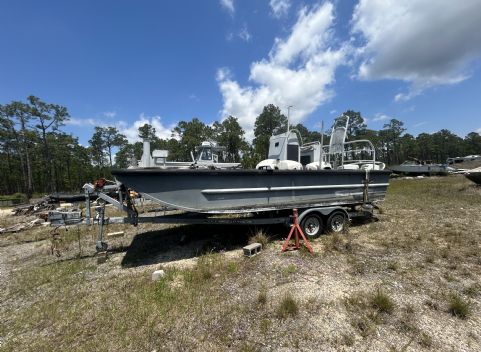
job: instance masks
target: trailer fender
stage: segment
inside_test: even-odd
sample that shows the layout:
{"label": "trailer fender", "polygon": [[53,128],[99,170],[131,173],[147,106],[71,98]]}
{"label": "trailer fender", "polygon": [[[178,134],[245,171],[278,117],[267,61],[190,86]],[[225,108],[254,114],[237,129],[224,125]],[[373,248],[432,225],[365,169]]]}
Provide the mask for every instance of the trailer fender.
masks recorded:
{"label": "trailer fender", "polygon": [[348,219],[350,219],[349,213],[342,207],[338,206],[332,206],[330,207],[325,207],[309,208],[302,211],[299,217],[299,224],[303,220],[305,216],[311,213],[317,213],[322,215],[326,217],[330,215],[333,211],[339,210],[345,213]]}

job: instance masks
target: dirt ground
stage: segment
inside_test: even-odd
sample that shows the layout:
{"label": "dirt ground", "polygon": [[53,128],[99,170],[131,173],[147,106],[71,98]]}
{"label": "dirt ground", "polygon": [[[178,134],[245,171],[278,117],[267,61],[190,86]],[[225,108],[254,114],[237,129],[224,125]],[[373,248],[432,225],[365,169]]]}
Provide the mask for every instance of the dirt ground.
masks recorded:
{"label": "dirt ground", "polygon": [[[109,240],[111,250],[106,263],[98,264],[95,249],[96,228],[74,227],[58,229],[60,240],[52,240],[53,229],[39,226],[17,234],[0,235],[0,351],[51,351],[55,350],[96,351],[130,350],[135,351],[293,351],[481,351],[481,189],[460,175],[445,177],[392,181],[377,221],[352,224],[346,233],[338,235],[323,235],[312,242],[316,255],[304,251],[280,253],[281,244],[288,231],[285,227],[251,228],[240,226],[174,226],[143,224],[136,228],[125,225],[109,225],[108,232],[124,230],[125,236]],[[254,235],[257,240],[269,240],[262,254],[249,259],[242,256],[242,248]],[[5,227],[20,219],[1,213],[0,227]],[[166,276],[158,282],[151,282],[152,271],[163,268]],[[53,241],[61,256],[50,254]]]}

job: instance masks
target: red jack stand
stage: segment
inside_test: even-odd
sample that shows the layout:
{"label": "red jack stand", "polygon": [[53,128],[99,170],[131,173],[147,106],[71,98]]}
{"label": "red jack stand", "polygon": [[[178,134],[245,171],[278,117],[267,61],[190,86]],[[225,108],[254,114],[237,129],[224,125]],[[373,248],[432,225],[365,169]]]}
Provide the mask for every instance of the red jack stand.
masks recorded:
{"label": "red jack stand", "polygon": [[[300,249],[300,242],[299,235],[301,236],[304,242],[304,245],[309,251],[312,255],[314,253],[312,248],[309,242],[303,233],[299,225],[298,220],[298,213],[297,209],[293,209],[293,224],[290,231],[288,236],[282,247],[281,252],[285,252],[287,250],[295,250]],[[294,233],[295,244],[290,244],[289,242],[293,233]]]}

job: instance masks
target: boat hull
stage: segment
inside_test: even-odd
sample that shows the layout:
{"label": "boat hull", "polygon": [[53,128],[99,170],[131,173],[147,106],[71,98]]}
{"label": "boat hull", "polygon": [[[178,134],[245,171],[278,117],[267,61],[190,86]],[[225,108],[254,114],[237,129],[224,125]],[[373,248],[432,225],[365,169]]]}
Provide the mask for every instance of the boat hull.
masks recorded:
{"label": "boat hull", "polygon": [[471,170],[465,173],[466,178],[467,178],[473,182],[474,182],[479,185],[481,185],[481,168],[477,168],[475,171]]}
{"label": "boat hull", "polygon": [[410,166],[399,165],[391,167],[391,170],[396,173],[415,176],[420,175],[426,175],[428,176],[433,175],[448,175],[448,171],[445,166],[433,165],[420,165]]}
{"label": "boat hull", "polygon": [[[310,171],[258,170],[186,170],[128,169],[126,170],[115,170],[111,173],[124,185],[163,205],[195,212],[222,213],[249,211],[267,211],[277,209],[289,209],[315,206],[348,205],[362,204],[363,200],[364,181],[367,173],[361,170],[316,170]],[[375,170],[369,172],[368,198],[370,202],[382,201],[385,197],[391,170]]]}

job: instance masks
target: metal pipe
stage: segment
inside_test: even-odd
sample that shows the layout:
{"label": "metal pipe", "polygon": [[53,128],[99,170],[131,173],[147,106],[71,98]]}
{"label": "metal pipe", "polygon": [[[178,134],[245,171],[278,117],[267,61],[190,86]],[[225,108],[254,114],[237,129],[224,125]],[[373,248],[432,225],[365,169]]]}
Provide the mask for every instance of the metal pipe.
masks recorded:
{"label": "metal pipe", "polygon": [[287,124],[287,129],[288,135],[289,137],[290,125],[290,108],[294,107],[291,105],[289,105],[288,108]]}
{"label": "metal pipe", "polygon": [[324,130],[324,123],[325,122],[321,121],[321,139],[320,156],[319,165],[319,169],[322,169],[323,155],[323,148]]}

